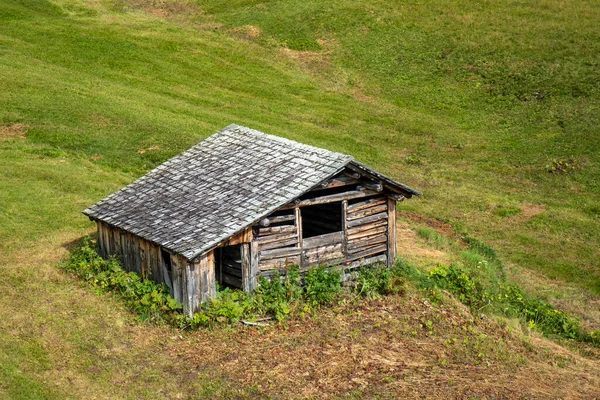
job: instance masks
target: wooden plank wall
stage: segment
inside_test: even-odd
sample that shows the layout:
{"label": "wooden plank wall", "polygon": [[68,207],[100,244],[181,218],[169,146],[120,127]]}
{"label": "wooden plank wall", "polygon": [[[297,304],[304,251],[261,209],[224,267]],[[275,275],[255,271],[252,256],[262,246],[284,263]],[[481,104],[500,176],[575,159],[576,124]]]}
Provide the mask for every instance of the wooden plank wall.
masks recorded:
{"label": "wooden plank wall", "polygon": [[160,247],[132,234],[98,221],[97,225],[98,237],[98,250],[101,257],[108,258],[113,256],[120,259],[125,270],[138,273],[145,279],[151,279],[160,283],[171,283],[172,290],[171,294],[184,308],[184,312],[190,316],[198,310],[200,304],[214,297],[216,292],[214,265],[214,251],[209,252],[204,255],[195,263],[188,262],[185,257],[175,254],[171,254],[171,277],[165,277],[166,268],[163,261]]}
{"label": "wooden plank wall", "polygon": [[341,202],[343,231],[302,239],[302,206],[289,210],[291,214],[276,218],[280,223],[275,226],[255,226],[255,237],[251,248],[258,250],[251,253],[251,265],[257,265],[258,274],[269,276],[275,272],[283,270],[290,265],[299,265],[302,272],[315,265],[339,265],[342,270],[350,270],[366,264],[377,262],[386,263],[395,259],[395,200],[390,200],[383,194],[364,199],[345,200]]}
{"label": "wooden plank wall", "polygon": [[347,252],[345,261],[350,266],[354,261],[362,259],[368,259],[388,252],[388,226],[389,224],[388,199],[382,195],[362,201],[350,203],[347,207],[346,223],[347,229]]}
{"label": "wooden plank wall", "polygon": [[258,254],[258,258],[256,261],[256,268],[259,272],[279,269],[284,268],[289,265],[300,265],[300,260],[301,250],[299,246],[299,228],[300,224],[297,218],[297,213],[293,208],[274,216],[266,218],[260,222],[263,224],[255,227],[253,246]]}
{"label": "wooden plank wall", "polygon": [[99,255],[105,258],[116,257],[120,260],[125,270],[138,273],[145,279],[151,279],[159,283],[166,283],[162,259],[160,251],[160,247],[134,235],[98,221],[97,223],[98,237],[98,247]]}

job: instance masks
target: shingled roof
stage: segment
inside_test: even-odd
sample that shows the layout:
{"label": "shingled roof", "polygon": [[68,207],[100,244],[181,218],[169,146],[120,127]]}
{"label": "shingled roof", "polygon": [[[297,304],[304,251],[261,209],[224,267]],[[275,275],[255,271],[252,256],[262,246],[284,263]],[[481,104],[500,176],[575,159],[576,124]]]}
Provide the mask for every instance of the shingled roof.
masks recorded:
{"label": "shingled roof", "polygon": [[361,164],[355,162],[350,156],[303,144],[236,125],[230,125],[184,152],[170,159],[132,183],[102,200],[83,212],[92,219],[99,220],[132,233],[192,260],[231,236],[305,193],[351,164],[355,167],[384,178],[384,183],[395,185],[396,189],[409,197],[418,192],[381,175]]}

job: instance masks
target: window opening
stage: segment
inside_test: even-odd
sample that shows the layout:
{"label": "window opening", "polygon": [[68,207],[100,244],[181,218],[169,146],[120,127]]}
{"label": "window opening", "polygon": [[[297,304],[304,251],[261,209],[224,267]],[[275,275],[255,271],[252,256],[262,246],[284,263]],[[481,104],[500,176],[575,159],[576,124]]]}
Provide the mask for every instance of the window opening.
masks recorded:
{"label": "window opening", "polygon": [[342,216],[342,205],[339,201],[334,203],[329,203],[303,207],[301,208],[302,228],[302,234],[303,238],[307,238],[330,233],[334,233],[343,231]]}

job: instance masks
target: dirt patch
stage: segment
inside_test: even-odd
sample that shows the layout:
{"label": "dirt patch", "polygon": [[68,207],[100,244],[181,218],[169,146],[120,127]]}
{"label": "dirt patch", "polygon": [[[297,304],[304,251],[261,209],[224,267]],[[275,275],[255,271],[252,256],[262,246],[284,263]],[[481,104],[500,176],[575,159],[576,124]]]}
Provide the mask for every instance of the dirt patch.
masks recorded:
{"label": "dirt patch", "polygon": [[414,258],[423,259],[429,262],[445,264],[451,264],[451,259],[447,253],[434,249],[423,246],[416,233],[406,225],[405,225],[397,221],[396,244],[397,252],[398,256],[412,259]]}
{"label": "dirt patch", "polygon": [[178,0],[119,0],[116,4],[123,8],[133,10],[141,10],[152,16],[160,18],[175,17],[198,15],[202,14],[202,12],[196,3],[192,1]]}
{"label": "dirt patch", "polygon": [[260,28],[256,26],[250,25],[245,25],[238,27],[234,28],[229,31],[231,35],[244,40],[255,41],[260,37],[261,33]]}
{"label": "dirt patch", "polygon": [[27,125],[19,123],[7,125],[0,125],[0,141],[4,140],[25,139],[28,129]]}
{"label": "dirt patch", "polygon": [[434,307],[414,292],[406,297],[393,296],[373,301],[342,305],[321,310],[317,316],[266,329],[237,329],[227,331],[191,333],[184,341],[170,345],[171,355],[180,357],[192,368],[220,373],[245,386],[255,386],[260,393],[279,398],[340,398],[353,393],[360,393],[362,398],[592,398],[597,395],[600,382],[600,362],[575,355],[562,347],[558,353],[543,339],[523,345],[520,338],[488,319],[476,319],[463,308],[452,305]]}
{"label": "dirt patch", "polygon": [[335,44],[335,40],[317,39],[317,41],[322,48],[320,51],[305,51],[293,50],[285,47],[280,49],[281,53],[297,62],[302,68],[314,75],[329,75],[333,74],[333,67],[329,59],[329,57]]}
{"label": "dirt patch", "polygon": [[542,204],[530,203],[523,203],[520,207],[520,208],[522,212],[519,216],[523,219],[528,220],[534,216],[542,213],[546,210],[546,206]]}
{"label": "dirt patch", "polygon": [[410,220],[420,224],[424,224],[433,229],[439,233],[447,237],[452,238],[456,238],[456,233],[453,227],[449,224],[430,217],[428,217],[422,214],[409,212],[398,212],[398,217],[403,217]]}

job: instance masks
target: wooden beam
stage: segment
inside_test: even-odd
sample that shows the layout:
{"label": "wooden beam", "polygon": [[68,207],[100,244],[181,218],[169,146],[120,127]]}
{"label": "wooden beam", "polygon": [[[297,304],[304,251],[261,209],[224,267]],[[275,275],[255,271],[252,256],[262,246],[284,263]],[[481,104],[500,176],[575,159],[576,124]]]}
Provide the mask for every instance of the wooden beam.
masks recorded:
{"label": "wooden beam", "polygon": [[287,233],[296,232],[296,227],[292,225],[283,225],[285,226],[280,226],[264,228],[260,228],[258,231],[258,235],[261,236],[269,235],[274,234]]}
{"label": "wooden beam", "polygon": [[376,246],[372,247],[360,252],[355,253],[350,255],[348,260],[350,261],[362,258],[366,258],[373,255],[380,253],[385,253],[387,249],[387,244],[383,244],[385,245]]}
{"label": "wooden beam", "polygon": [[372,190],[377,192],[381,192],[383,191],[383,187],[382,183],[378,182],[365,182],[361,184],[363,185],[363,187],[369,190]]}
{"label": "wooden beam", "polygon": [[279,258],[290,257],[300,255],[302,250],[298,248],[294,247],[290,247],[286,248],[282,248],[270,250],[260,251],[260,261],[268,259]]}
{"label": "wooden beam", "polygon": [[370,215],[377,214],[381,212],[387,211],[388,206],[385,203],[374,207],[370,207],[356,212],[351,213],[351,214],[347,216],[348,220],[353,220],[365,217]]}
{"label": "wooden beam", "polygon": [[386,212],[380,212],[380,213],[372,215],[367,216],[360,218],[352,220],[347,223],[349,228],[353,228],[359,226],[368,224],[376,222],[388,218],[388,213]]}
{"label": "wooden beam", "polygon": [[367,200],[352,204],[348,206],[348,212],[350,213],[354,213],[362,210],[367,208],[383,204],[386,204],[386,198],[384,197],[378,197],[370,199]]}
{"label": "wooden beam", "polygon": [[388,200],[388,245],[387,243],[388,249],[387,265],[389,268],[393,267],[396,260],[397,255],[396,244],[396,201],[390,197]]}
{"label": "wooden beam", "polygon": [[359,234],[364,233],[362,232],[372,231],[385,226],[385,230],[387,230],[388,221],[386,220],[380,220],[378,221],[373,223],[367,224],[369,225],[358,226],[355,228],[349,228],[348,231],[349,238],[352,239],[359,236]]}
{"label": "wooden beam", "polygon": [[250,254],[249,277],[249,289],[251,293],[254,291],[258,284],[257,279],[259,259],[259,254],[258,245],[254,240],[250,245]]}
{"label": "wooden beam", "polygon": [[298,240],[296,236],[294,234],[293,238],[288,239],[283,241],[276,241],[268,243],[262,244],[259,247],[260,251],[280,248],[292,246],[296,246],[297,249]]}
{"label": "wooden beam", "polygon": [[242,281],[242,287],[243,291],[247,293],[251,293],[252,289],[251,280],[252,280],[251,269],[251,252],[250,245],[247,243],[241,245],[241,263],[242,275],[241,273]]}
{"label": "wooden beam", "polygon": [[351,191],[318,197],[302,200],[294,204],[292,204],[283,207],[283,209],[295,207],[299,207],[330,203],[359,198],[371,196],[379,193],[371,190],[353,190]]}
{"label": "wooden beam", "polygon": [[403,201],[405,198],[405,196],[400,194],[395,193],[391,193],[387,195],[389,196],[388,197],[396,201]]}
{"label": "wooden beam", "polygon": [[294,221],[295,219],[295,215],[291,214],[293,215],[286,215],[270,217],[263,218],[260,222],[261,227],[268,227],[272,224],[277,223],[288,221]]}
{"label": "wooden beam", "polygon": [[360,173],[353,171],[347,170],[345,170],[341,173],[352,178],[356,179],[360,179],[362,175]]}
{"label": "wooden beam", "polygon": [[360,183],[360,180],[350,176],[337,176],[339,177],[332,178],[321,183],[321,185],[312,190],[314,191],[328,189],[345,186],[350,185],[354,185]]}
{"label": "wooden beam", "polygon": [[348,216],[347,214],[348,202],[349,201],[345,200],[342,203],[342,216],[343,238],[343,256],[346,257],[348,253],[348,229],[347,222]]}
{"label": "wooden beam", "polygon": [[257,242],[261,246],[265,245],[269,243],[289,240],[290,239],[297,239],[297,234],[298,233],[294,232],[292,233],[288,233],[276,234],[258,237],[253,241]]}
{"label": "wooden beam", "polygon": [[344,239],[344,232],[334,232],[336,233],[331,233],[303,239],[303,243],[302,248],[305,250],[309,249],[328,245],[333,244],[341,243]]}

